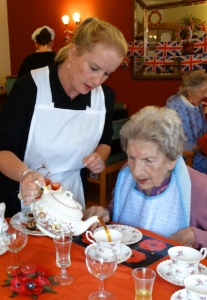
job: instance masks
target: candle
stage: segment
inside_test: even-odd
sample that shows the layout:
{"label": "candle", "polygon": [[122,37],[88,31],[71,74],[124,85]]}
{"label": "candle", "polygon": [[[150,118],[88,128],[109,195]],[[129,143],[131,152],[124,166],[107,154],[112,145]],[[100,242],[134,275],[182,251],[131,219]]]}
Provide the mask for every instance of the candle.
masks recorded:
{"label": "candle", "polygon": [[31,263],[26,263],[28,264],[23,264],[21,268],[21,272],[23,276],[25,276],[33,274],[36,272],[36,265]]}

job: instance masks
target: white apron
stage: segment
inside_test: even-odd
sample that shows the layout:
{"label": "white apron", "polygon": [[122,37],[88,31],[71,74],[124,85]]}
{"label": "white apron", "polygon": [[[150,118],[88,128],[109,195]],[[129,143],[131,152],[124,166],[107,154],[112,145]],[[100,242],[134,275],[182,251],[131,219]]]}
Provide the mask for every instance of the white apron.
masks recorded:
{"label": "white apron", "polygon": [[50,86],[49,77],[49,71],[48,66],[40,69],[31,71],[32,76],[37,86],[37,95],[35,108],[31,123],[24,160],[25,163],[30,169],[35,170],[43,164],[48,168],[50,172],[48,176],[52,182],[60,182],[64,190],[70,190],[73,194],[75,199],[85,208],[85,203],[81,178],[80,175],[80,169],[84,167],[82,161],[83,157],[87,156],[93,152],[97,146],[103,131],[105,120],[105,103],[104,94],[101,86],[91,91],[91,107],[87,106],[86,110],[73,110],[54,108]]}

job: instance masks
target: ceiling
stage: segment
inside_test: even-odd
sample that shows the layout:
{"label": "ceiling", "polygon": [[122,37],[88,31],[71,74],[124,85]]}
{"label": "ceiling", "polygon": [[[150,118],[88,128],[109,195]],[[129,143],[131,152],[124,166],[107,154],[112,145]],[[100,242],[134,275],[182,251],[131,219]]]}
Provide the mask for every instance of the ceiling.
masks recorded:
{"label": "ceiling", "polygon": [[190,5],[191,3],[198,4],[202,4],[207,1],[189,0],[182,0],[184,1],[178,0],[136,0],[137,3],[143,8],[151,9],[156,8],[158,9],[165,8],[180,6]]}

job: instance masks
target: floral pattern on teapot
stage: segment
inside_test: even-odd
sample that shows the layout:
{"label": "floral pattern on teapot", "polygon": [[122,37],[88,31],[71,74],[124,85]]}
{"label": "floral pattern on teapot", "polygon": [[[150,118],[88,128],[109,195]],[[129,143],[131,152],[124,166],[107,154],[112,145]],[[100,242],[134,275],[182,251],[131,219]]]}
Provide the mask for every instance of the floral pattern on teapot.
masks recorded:
{"label": "floral pattern on teapot", "polygon": [[61,233],[65,233],[73,235],[74,233],[74,229],[73,231],[74,225],[74,223],[58,219],[53,215],[50,212],[46,211],[42,205],[36,205],[33,211],[33,213],[35,217],[38,221],[38,224],[51,233],[56,235]]}

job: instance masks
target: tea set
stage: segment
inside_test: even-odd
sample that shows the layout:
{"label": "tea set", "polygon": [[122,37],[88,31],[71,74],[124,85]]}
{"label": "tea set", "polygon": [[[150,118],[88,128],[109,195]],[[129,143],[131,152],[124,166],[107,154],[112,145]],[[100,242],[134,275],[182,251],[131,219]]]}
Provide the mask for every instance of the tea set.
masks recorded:
{"label": "tea set", "polygon": [[158,274],[166,280],[176,285],[185,287],[186,288],[178,291],[172,295],[171,300],[185,299],[188,300],[207,300],[207,268],[199,262],[206,257],[207,252],[207,248],[201,248],[200,251],[190,247],[182,246],[174,246],[169,249],[168,252],[170,259],[164,262],[162,262],[157,266],[157,270]]}
{"label": "tea set", "polygon": [[[104,247],[107,243],[107,247],[114,249],[119,258],[123,251],[124,250],[126,251],[124,259],[120,259],[120,262],[124,261],[126,257],[131,257],[131,249],[122,243],[123,235],[121,232],[115,229],[110,229],[112,241],[108,242],[105,230],[100,228],[92,233],[91,231],[86,231],[94,222],[99,222],[98,216],[91,217],[85,221],[82,220],[83,216],[82,207],[77,201],[73,199],[73,194],[69,191],[64,192],[60,190],[54,191],[51,192],[47,187],[41,187],[43,190],[42,196],[32,204],[31,209],[37,226],[41,232],[53,238],[60,234],[68,233],[72,235],[79,235],[86,232],[86,237],[91,243],[99,246]],[[174,246],[169,249],[168,253],[170,260],[158,264],[157,269],[158,274],[166,280],[178,286],[185,286],[185,289],[180,290],[172,295],[171,300],[181,299],[192,300],[207,300],[207,274],[206,267],[200,264],[200,261],[206,257],[207,253],[207,248],[201,248],[200,251],[186,246]],[[127,249],[123,249],[123,246],[127,247]],[[85,249],[90,248],[91,244]],[[39,182],[34,182],[39,185]]]}

